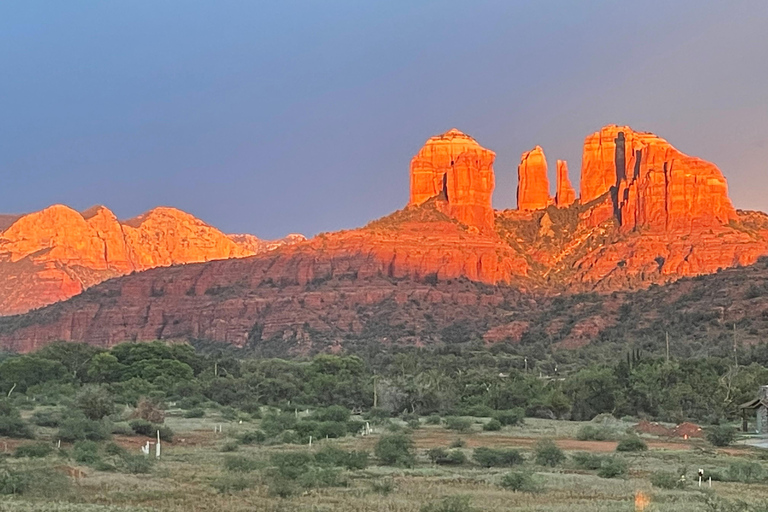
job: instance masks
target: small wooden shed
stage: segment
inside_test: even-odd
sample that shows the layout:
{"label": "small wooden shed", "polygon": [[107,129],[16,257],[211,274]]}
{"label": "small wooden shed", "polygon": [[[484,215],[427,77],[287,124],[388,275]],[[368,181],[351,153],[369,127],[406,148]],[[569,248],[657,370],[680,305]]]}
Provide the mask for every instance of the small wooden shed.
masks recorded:
{"label": "small wooden shed", "polygon": [[758,393],[758,397],[739,406],[742,412],[742,429],[745,433],[748,429],[748,421],[747,417],[748,411],[755,411],[756,419],[756,431],[760,434],[768,434],[768,386],[761,386]]}

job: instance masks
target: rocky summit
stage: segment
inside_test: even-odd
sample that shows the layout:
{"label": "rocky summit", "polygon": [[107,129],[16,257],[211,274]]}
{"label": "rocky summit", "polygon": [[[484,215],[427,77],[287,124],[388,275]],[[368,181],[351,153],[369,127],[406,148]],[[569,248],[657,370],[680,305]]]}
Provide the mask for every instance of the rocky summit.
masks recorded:
{"label": "rocky summit", "polygon": [[[358,229],[322,234],[248,258],[225,259],[254,253],[259,245],[246,236],[196,235],[205,250],[188,248],[189,238],[146,225],[151,214],[120,224],[104,212],[83,214],[58,208],[69,224],[93,235],[76,238],[88,241],[77,246],[50,242],[64,236],[52,220],[32,222],[49,230],[39,239],[7,235],[19,232],[21,219],[10,219],[0,244],[6,265],[35,265],[36,280],[66,264],[68,277],[74,268],[90,268],[78,280],[158,267],[105,282],[68,301],[0,322],[0,346],[25,352],[59,339],[81,341],[106,346],[128,340],[197,339],[291,351],[336,350],[359,339],[420,344],[441,340],[442,332],[458,322],[470,322],[489,342],[519,337],[527,331],[557,332],[557,327],[539,328],[531,315],[543,304],[554,304],[552,296],[591,292],[629,292],[731,267],[751,265],[768,252],[768,215],[735,210],[728,197],[726,179],[714,164],[683,154],[659,136],[610,125],[585,139],[579,198],[575,194],[565,161],[556,161],[556,195],[550,196],[546,157],[540,146],[522,156],[518,179],[518,209],[496,211],[491,207],[495,153],[455,128],[430,139],[410,162],[410,200],[405,208]],[[610,326],[604,314],[581,316],[562,348],[584,346]],[[183,256],[188,261],[222,260],[168,268]],[[118,237],[109,226],[120,226]]]}
{"label": "rocky summit", "polygon": [[5,216],[8,220],[0,229],[0,314],[20,313],[71,297],[96,284],[113,277],[161,266],[250,256],[304,239],[299,234],[282,241],[262,241],[251,235],[227,235],[189,214],[173,208],[156,208],[135,218],[121,222],[107,207],[97,206],[80,213],[64,205],[54,205],[41,211],[19,216]]}

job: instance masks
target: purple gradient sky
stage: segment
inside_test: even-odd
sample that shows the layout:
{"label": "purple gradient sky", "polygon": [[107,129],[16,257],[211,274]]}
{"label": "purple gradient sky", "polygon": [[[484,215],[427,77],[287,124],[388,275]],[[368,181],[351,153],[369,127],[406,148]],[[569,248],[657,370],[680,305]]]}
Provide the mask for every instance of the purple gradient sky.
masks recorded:
{"label": "purple gradient sky", "polygon": [[555,158],[567,159],[577,188],[583,138],[604,124],[616,123],[658,133],[683,151],[715,162],[725,172],[736,207],[768,210],[768,4],[765,0],[525,1],[209,1],[30,1],[0,3],[0,212],[27,212],[59,202],[81,209],[104,203],[124,219],[161,204],[179,207],[228,232],[248,232],[274,238],[289,232],[314,233],[358,226],[401,207],[408,201],[408,161],[428,137],[456,126],[497,152],[495,207],[513,207],[519,154],[538,144],[545,148],[553,177]]}

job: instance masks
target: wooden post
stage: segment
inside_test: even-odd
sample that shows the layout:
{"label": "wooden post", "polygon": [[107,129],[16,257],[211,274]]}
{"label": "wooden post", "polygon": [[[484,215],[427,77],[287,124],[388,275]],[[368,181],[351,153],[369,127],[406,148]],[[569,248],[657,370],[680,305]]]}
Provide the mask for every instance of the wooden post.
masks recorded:
{"label": "wooden post", "polygon": [[670,352],[669,340],[669,336],[668,331],[665,332],[666,338],[666,360],[668,363],[670,359],[669,350]]}

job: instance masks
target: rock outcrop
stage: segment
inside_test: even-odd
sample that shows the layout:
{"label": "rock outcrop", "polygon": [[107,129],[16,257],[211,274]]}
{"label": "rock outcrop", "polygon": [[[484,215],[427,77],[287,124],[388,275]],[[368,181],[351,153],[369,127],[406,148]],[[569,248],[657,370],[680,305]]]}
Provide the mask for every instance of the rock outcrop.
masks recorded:
{"label": "rock outcrop", "polygon": [[572,205],[576,199],[576,194],[575,190],[571,184],[568,174],[567,161],[557,160],[557,175],[555,203],[558,208],[566,208]]}
{"label": "rock outcrop", "polygon": [[495,153],[479,145],[476,140],[454,128],[443,134],[430,138],[411,162],[410,170],[411,188],[409,205],[419,205],[434,197],[438,197],[444,204],[444,211],[464,224],[486,231],[492,231],[494,215],[491,201],[495,182],[493,168]]}
{"label": "rock outcrop", "polygon": [[[93,207],[81,213],[63,205],[54,205],[43,210],[14,218],[0,234],[0,276],[3,282],[0,286],[0,314],[16,314],[70,297],[103,280],[135,271],[140,271],[160,266],[251,256],[283,244],[264,242],[260,248],[252,238],[238,242],[189,214],[173,208],[156,208],[136,218],[121,223],[110,210],[102,206]],[[285,243],[295,243],[299,239],[291,238]]]}
{"label": "rock outcrop", "polygon": [[658,232],[690,231],[704,228],[722,226],[738,219],[728,196],[726,179],[715,165],[700,159],[683,154],[663,139],[651,133],[634,132],[630,127],[610,125],[586,138],[584,149],[581,182],[581,203],[585,204],[603,196],[609,196],[614,214],[622,230],[648,229]]}
{"label": "rock outcrop", "polygon": [[549,195],[549,185],[547,173],[548,169],[546,159],[543,150],[540,146],[536,146],[533,150],[523,153],[521,157],[521,162],[518,168],[517,206],[520,211],[533,211],[543,209],[550,205],[552,202]]}

